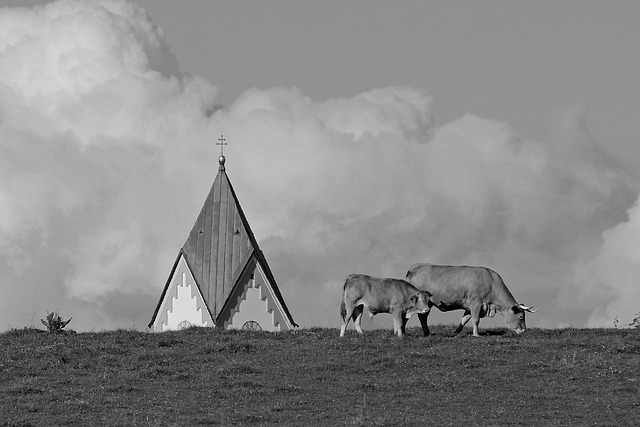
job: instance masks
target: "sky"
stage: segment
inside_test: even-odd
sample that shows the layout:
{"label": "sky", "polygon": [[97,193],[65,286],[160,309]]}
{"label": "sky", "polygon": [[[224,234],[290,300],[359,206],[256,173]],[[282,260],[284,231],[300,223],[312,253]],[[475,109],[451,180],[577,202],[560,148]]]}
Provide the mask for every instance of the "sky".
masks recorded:
{"label": "sky", "polygon": [[[146,329],[177,254],[186,239],[217,172],[218,138],[225,134],[226,171],[293,316],[300,326],[339,327],[338,309],[344,277],[352,272],[399,278],[416,262],[486,266],[498,271],[518,301],[541,310],[526,317],[529,327],[612,327],[615,319],[630,323],[640,304],[640,87],[638,50],[640,3],[623,1],[463,1],[349,2],[102,0],[0,1],[0,330],[36,325],[51,311],[58,311],[74,330]],[[433,313],[432,323],[455,323],[462,313]],[[390,320],[378,315],[373,326],[391,327]],[[504,326],[501,319],[485,319],[480,326]]]}

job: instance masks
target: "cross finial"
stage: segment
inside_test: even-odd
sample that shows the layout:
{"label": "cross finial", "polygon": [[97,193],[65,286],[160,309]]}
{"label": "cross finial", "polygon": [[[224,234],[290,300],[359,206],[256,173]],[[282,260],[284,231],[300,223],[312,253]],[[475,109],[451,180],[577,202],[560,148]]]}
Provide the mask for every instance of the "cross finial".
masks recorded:
{"label": "cross finial", "polygon": [[217,140],[220,141],[215,144],[221,146],[221,154],[219,158],[219,170],[224,170],[225,157],[223,153],[224,153],[224,145],[228,145],[223,135],[221,135],[221,137]]}
{"label": "cross finial", "polygon": [[223,150],[225,145],[228,145],[228,143],[226,143],[226,138],[225,140],[224,135],[220,135],[222,136],[217,140],[220,141],[215,144],[221,146],[221,156],[225,155],[224,154]]}

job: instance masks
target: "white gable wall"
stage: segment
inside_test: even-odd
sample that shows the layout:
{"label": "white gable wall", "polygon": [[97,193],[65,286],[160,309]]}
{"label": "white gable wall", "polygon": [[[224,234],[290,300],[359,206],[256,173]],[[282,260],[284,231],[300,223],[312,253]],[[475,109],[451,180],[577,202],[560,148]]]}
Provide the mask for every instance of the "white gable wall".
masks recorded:
{"label": "white gable wall", "polygon": [[180,329],[184,327],[193,326],[214,326],[214,323],[207,309],[203,298],[187,265],[183,255],[181,255],[175,270],[170,280],[168,288],[158,312],[152,329],[157,332]]}
{"label": "white gable wall", "polygon": [[[229,297],[229,307],[220,316],[218,326],[224,329],[241,329],[246,322],[252,321],[257,323],[263,331],[277,332],[291,329],[279,301],[275,296],[260,263],[253,257],[249,260],[243,275],[238,280],[238,291]],[[181,254],[169,281],[151,330],[157,332],[180,329],[191,326],[212,327],[216,326],[190,270],[183,253]]]}
{"label": "white gable wall", "polygon": [[167,322],[162,325],[163,331],[180,329],[191,326],[207,326],[207,322],[203,320],[203,308],[198,306],[194,293],[199,290],[186,281],[186,273],[183,273],[182,282],[176,286],[177,296],[172,298],[171,308],[167,313]]}
{"label": "white gable wall", "polygon": [[271,290],[265,274],[259,264],[252,259],[245,277],[241,280],[245,281],[244,287],[242,295],[237,298],[237,302],[228,319],[224,322],[225,328],[232,329],[241,329],[246,322],[251,321],[257,322],[263,331],[275,332],[290,329],[285,322],[282,310]]}
{"label": "white gable wall", "polygon": [[268,296],[262,294],[269,291],[263,286],[257,287],[255,280],[251,280],[248,288],[239,304],[237,311],[232,317],[228,325],[228,329],[241,329],[246,322],[251,321],[257,322],[263,330],[272,332],[276,331],[280,331],[280,325],[275,326],[273,310],[269,310]]}

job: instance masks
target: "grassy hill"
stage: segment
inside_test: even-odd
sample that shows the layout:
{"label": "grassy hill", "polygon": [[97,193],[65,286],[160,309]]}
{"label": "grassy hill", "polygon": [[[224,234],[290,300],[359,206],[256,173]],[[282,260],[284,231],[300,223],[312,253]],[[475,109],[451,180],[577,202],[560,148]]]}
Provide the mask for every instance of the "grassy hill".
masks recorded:
{"label": "grassy hill", "polygon": [[32,329],[14,330],[0,335],[0,426],[107,425],[112,426],[227,425],[481,425],[637,425],[640,419],[640,330],[592,329],[530,330],[521,337],[501,329],[484,330],[481,338],[472,338],[467,328],[459,337],[452,334],[453,326],[434,326],[431,337],[424,339],[417,328],[411,328],[403,341],[386,330],[367,331],[361,338],[351,329],[343,340],[338,337],[338,330],[315,328],[283,333],[270,333],[193,328],[185,331],[156,334],[123,330],[97,333],[51,334]]}

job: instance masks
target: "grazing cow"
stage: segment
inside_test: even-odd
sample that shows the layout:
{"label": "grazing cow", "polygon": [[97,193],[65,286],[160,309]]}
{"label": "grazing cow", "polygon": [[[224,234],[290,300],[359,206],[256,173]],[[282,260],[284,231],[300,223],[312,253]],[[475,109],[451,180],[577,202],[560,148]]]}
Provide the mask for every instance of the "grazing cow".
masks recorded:
{"label": "grazing cow", "polygon": [[[518,304],[498,273],[488,268],[482,267],[456,266],[445,266],[422,263],[413,265],[407,273],[406,279],[419,289],[432,293],[430,300],[430,306],[435,306],[441,311],[457,310],[462,309],[464,313],[460,323],[455,332],[459,333],[467,322],[471,319],[473,327],[473,336],[478,336],[478,326],[480,318],[487,316],[492,317],[497,313],[503,315],[509,328],[519,334],[526,332],[525,311],[533,313],[532,307],[527,307],[522,304]],[[429,336],[427,321],[429,312],[418,315],[425,336]]]}
{"label": "grazing cow", "polygon": [[341,305],[342,324],[340,337],[344,336],[349,320],[352,319],[358,333],[362,335],[361,318],[365,307],[370,313],[371,319],[377,313],[389,313],[393,316],[394,324],[394,333],[401,337],[405,336],[405,326],[408,320],[412,315],[420,313],[428,313],[430,309],[429,304],[430,293],[421,291],[403,279],[381,278],[360,274],[352,274],[347,277],[344,284]]}

